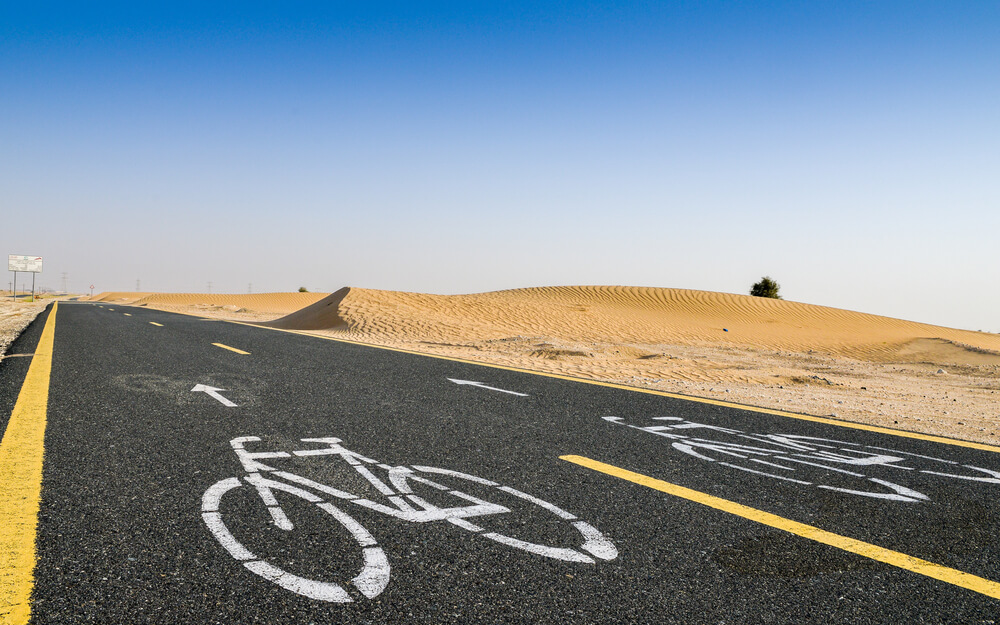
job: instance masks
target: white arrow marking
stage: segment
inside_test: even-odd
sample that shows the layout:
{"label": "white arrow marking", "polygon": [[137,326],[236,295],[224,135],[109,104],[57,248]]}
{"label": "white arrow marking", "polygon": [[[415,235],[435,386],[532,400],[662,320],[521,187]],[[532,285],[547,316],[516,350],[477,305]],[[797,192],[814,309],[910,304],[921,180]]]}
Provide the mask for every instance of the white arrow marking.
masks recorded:
{"label": "white arrow marking", "polygon": [[523,397],[527,397],[530,395],[488,386],[483,383],[479,382],[462,380],[447,378],[450,381],[459,385],[470,385],[485,389],[491,390],[514,395]]}
{"label": "white arrow marking", "polygon": [[197,384],[192,390],[192,392],[204,392],[208,395],[214,398],[227,407],[237,407],[237,405],[229,400],[222,396],[219,392],[226,389],[222,389],[200,384]]}

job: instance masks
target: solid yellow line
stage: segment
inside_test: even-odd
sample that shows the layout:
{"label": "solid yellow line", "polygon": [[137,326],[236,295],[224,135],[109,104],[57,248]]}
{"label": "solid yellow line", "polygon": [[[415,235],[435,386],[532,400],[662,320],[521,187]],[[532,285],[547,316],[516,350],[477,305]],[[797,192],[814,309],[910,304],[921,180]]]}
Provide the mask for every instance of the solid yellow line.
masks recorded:
{"label": "solid yellow line", "polygon": [[213,345],[233,352],[244,355],[248,355],[251,353],[232,347],[219,343],[213,343]]}
{"label": "solid yellow line", "polygon": [[976,592],[1000,600],[1000,584],[990,580],[858,540],[837,534],[740,504],[630,471],[581,456],[564,455],[560,459],[659,491],[679,497],[834,547]]}
{"label": "solid yellow line", "polygon": [[269,327],[257,324],[231,320],[208,318],[196,314],[173,311],[168,311],[177,314],[287,333],[313,337],[338,342],[456,362],[581,383],[671,398],[680,400],[736,409],[859,430],[879,433],[992,452],[1000,454],[1000,446],[986,444],[884,427],[844,421],[811,415],[801,414],[743,404],[637,387],[502,365],[399,348],[316,334],[312,332]]}
{"label": "solid yellow line", "polygon": [[54,303],[44,328],[0,445],[0,622],[20,625],[28,622],[31,608],[30,603],[36,557],[36,531],[40,500],[46,416],[54,341],[55,322],[58,303]]}
{"label": "solid yellow line", "polygon": [[148,322],[152,325],[159,327],[163,327],[163,325],[155,322]]}
{"label": "solid yellow line", "polygon": [[231,323],[314,337],[338,342],[371,347],[384,350],[423,356],[443,360],[475,365],[598,386],[617,389],[730,408],[859,430],[867,431],[993,452],[1000,453],[1000,446],[979,443],[871,425],[843,421],[827,418],[705,398],[588,379],[483,362],[367,343],[316,334],[310,332],[267,327],[238,321],[222,320]]}

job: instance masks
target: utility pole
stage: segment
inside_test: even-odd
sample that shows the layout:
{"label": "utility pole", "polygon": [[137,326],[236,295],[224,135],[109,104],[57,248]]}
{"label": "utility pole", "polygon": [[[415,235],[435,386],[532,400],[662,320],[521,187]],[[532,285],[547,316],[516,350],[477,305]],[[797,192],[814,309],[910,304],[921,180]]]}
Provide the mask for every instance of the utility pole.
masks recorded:
{"label": "utility pole", "polygon": [[68,291],[68,276],[67,272],[61,272],[62,287],[62,291],[65,295]]}
{"label": "utility pole", "polygon": [[211,294],[212,290],[212,282],[210,281],[209,280],[207,284],[208,288],[208,293]]}
{"label": "utility pole", "polygon": [[140,285],[140,281],[138,278],[136,281],[136,292],[142,291],[141,290]]}
{"label": "utility pole", "polygon": [[248,294],[252,294],[252,283],[251,283],[249,284],[248,285]]}

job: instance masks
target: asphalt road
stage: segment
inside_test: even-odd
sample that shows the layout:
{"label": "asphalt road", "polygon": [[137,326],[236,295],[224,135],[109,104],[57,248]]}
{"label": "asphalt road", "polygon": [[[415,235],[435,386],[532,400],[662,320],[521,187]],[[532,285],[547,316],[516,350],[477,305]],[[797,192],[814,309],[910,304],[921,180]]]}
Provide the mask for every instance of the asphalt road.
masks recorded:
{"label": "asphalt road", "polygon": [[[31,611],[32,623],[992,623],[1000,618],[999,588],[1000,455],[995,451],[424,356],[152,310],[63,302],[56,315]],[[3,428],[30,358],[11,358],[0,364],[0,423]],[[801,534],[811,527],[854,544],[912,557],[901,567]],[[32,351],[46,318],[39,318],[11,351]],[[583,465],[582,458],[627,471],[641,483]],[[253,453],[325,450],[332,453],[268,458]],[[274,508],[291,520],[291,531],[275,526]],[[221,391],[192,391],[199,384]]]}

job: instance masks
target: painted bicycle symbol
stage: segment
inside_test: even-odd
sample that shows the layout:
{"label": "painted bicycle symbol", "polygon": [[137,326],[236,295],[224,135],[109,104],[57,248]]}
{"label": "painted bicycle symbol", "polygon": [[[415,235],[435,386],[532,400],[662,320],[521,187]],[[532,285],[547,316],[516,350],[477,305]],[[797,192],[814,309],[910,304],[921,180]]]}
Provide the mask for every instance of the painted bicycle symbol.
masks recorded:
{"label": "painted bicycle symbol", "polygon": [[928,496],[912,487],[916,476],[924,475],[1000,485],[1000,471],[960,463],[955,461],[875,446],[793,434],[760,434],[689,421],[676,417],[654,417],[658,424],[646,427],[625,423],[621,417],[607,416],[604,420],[613,424],[625,426],[668,439],[672,448],[689,456],[721,466],[805,486],[865,497],[900,502],[917,502],[929,500]]}
{"label": "painted bicycle symbol", "polygon": [[[344,448],[339,438],[312,438],[300,440],[320,447],[290,451],[248,451],[246,444],[261,442],[259,437],[239,437],[229,441],[246,474],[217,481],[202,496],[202,517],[210,532],[230,555],[250,571],[283,588],[313,599],[338,603],[353,602],[352,593],[371,599],[386,589],[391,575],[388,557],[368,529],[337,505],[350,504],[352,512],[374,512],[408,523],[447,522],[490,541],[534,555],[568,562],[589,564],[618,557],[616,546],[592,525],[553,504],[513,488],[461,472],[425,466],[390,466]],[[224,505],[223,498],[242,489],[255,491],[257,501],[265,506],[272,526],[287,532],[296,527],[278,500],[289,502],[291,497],[306,502],[341,527],[362,552],[361,572],[349,580],[318,579],[295,574],[255,553],[233,533],[233,523],[227,523],[227,514],[235,514],[232,505]],[[277,459],[317,459],[340,460],[355,481],[341,488],[270,466]],[[523,533],[531,533],[531,523],[493,523],[498,519],[512,516],[514,509],[529,508],[555,524],[571,528],[557,533],[575,538],[572,546],[527,540]],[[345,488],[378,494],[374,497],[353,494]],[[468,493],[468,489],[487,493],[489,500]],[[447,485],[459,483],[463,490]],[[486,528],[492,523],[500,528]]]}

